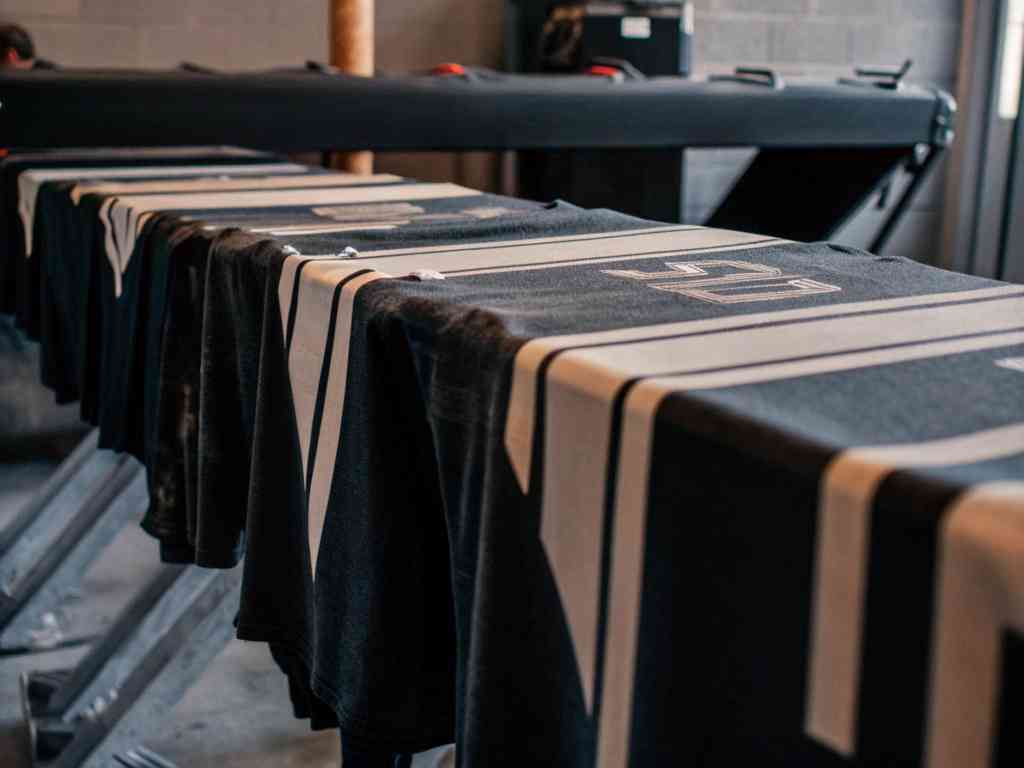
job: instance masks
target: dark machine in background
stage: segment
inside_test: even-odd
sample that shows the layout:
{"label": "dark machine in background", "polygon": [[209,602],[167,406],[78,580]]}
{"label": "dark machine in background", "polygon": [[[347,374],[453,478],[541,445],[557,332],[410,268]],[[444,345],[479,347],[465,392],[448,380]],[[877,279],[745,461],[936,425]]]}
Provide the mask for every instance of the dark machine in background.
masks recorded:
{"label": "dark machine in background", "polygon": [[[547,0],[509,0],[506,51],[508,67],[516,72],[587,73],[597,77],[625,79],[660,76],[688,76],[692,68],[693,3],[676,0],[637,0],[630,2],[551,2]],[[547,152],[523,152],[519,154],[519,194],[541,200],[562,198],[585,207],[605,207],[656,220],[682,222],[685,203],[685,156],[681,150],[636,150],[605,151],[575,150]]]}

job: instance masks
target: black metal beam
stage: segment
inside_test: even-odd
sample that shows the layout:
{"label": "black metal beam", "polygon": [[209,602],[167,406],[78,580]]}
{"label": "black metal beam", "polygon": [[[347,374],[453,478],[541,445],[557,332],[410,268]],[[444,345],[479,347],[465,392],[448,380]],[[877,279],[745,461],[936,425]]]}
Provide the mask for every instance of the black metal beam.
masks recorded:
{"label": "black metal beam", "polygon": [[371,149],[376,151],[613,148],[626,149],[744,146],[761,147],[849,147],[908,146],[935,141],[937,115],[956,109],[951,97],[939,91],[909,86],[896,90],[817,82],[789,81],[782,90],[732,82],[710,82],[667,77],[617,83],[597,77],[484,74],[473,78],[417,76],[363,78],[301,70],[235,74],[55,70],[0,75],[0,146],[14,147],[199,145],[227,143],[282,151]]}

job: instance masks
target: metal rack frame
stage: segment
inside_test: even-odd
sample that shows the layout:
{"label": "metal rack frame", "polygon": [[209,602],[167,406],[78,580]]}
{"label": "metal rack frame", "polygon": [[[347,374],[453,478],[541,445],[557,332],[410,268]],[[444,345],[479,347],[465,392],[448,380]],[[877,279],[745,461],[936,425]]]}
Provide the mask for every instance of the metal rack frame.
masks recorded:
{"label": "metal rack frame", "polygon": [[[173,764],[140,744],[160,727],[164,716],[201,676],[209,663],[234,637],[233,620],[237,612],[242,570],[212,571],[191,566],[165,565],[137,594],[73,669],[30,672],[21,677],[20,697],[33,765],[57,768],[99,768],[117,764],[129,768],[174,768]],[[123,526],[140,519],[148,503],[145,472],[136,460],[97,449],[97,434],[92,431],[0,535],[0,648],[9,653],[45,650],[87,639],[56,618],[85,571],[102,553]]]}

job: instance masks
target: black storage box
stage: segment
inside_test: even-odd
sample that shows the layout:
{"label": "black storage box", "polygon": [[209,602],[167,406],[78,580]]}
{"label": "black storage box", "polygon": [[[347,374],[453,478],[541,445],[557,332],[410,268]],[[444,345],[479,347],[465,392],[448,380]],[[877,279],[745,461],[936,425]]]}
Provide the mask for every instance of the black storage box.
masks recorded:
{"label": "black storage box", "polygon": [[[541,16],[537,3],[523,3],[511,6],[509,34],[520,36],[519,56],[509,57],[527,65],[524,69],[546,72],[571,73],[585,72],[595,64],[619,63],[626,71],[625,77],[686,76],[691,72],[693,30],[693,2],[549,2],[546,17]],[[612,208],[641,217],[672,222],[682,221],[684,213],[684,157],[682,151],[590,151],[520,152],[518,170],[518,193],[537,200],[564,199],[586,208]]]}

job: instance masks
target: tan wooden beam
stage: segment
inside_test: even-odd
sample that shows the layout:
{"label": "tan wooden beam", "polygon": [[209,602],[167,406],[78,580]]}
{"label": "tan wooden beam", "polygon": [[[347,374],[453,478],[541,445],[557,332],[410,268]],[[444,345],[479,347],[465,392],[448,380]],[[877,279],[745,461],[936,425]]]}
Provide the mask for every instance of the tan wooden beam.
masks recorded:
{"label": "tan wooden beam", "polygon": [[[375,35],[374,28],[375,0],[330,0],[328,6],[330,38],[330,63],[344,73],[363,76],[373,76],[375,63]],[[373,172],[373,155],[369,152],[335,153],[333,164],[335,168],[355,173],[368,174]]]}

